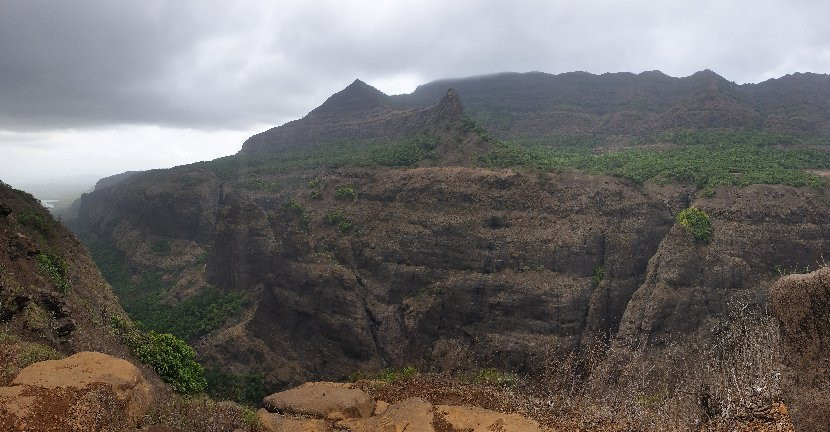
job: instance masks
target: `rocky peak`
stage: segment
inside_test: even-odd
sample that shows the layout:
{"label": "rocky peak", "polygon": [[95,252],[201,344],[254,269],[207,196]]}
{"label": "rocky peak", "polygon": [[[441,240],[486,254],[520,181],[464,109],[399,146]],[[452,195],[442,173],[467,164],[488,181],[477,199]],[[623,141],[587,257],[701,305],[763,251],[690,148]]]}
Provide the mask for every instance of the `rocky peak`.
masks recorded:
{"label": "rocky peak", "polygon": [[320,106],[311,111],[306,118],[317,118],[333,116],[342,116],[352,114],[362,114],[389,109],[388,96],[382,92],[360,80],[358,78],[347,87],[331,96]]}
{"label": "rocky peak", "polygon": [[458,123],[464,115],[464,110],[459,96],[456,90],[450,87],[444,97],[442,97],[432,110],[433,116],[433,125],[453,125]]}

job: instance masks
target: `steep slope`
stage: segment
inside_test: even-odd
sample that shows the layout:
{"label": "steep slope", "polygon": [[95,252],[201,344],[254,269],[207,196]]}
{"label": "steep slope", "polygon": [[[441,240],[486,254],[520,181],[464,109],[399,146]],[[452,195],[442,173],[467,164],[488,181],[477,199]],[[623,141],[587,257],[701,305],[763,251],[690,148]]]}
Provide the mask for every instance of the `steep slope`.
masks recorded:
{"label": "steep slope", "polygon": [[[732,158],[764,153],[758,173],[737,172],[699,149],[670,168],[677,170],[662,177],[656,159],[669,153],[664,142],[641,161],[632,150],[620,155],[638,171],[624,178],[565,171],[529,170],[540,165],[515,163],[532,156],[503,147],[464,114],[475,114],[502,135],[540,137],[563,132],[643,134],[663,129],[750,128],[736,140],[752,139],[768,118],[765,103],[746,97],[749,88],[730,83],[708,70],[680,80],[660,74],[508,74],[455,81],[459,91],[446,91],[446,82],[425,85],[411,95],[388,97],[358,80],[301,119],[251,137],[238,155],[209,162],[141,173],[83,197],[79,227],[99,262],[119,264],[104,272],[122,281],[114,286],[132,317],[162,331],[172,331],[196,344],[208,363],[240,374],[261,373],[273,388],[316,379],[343,379],[355,372],[414,364],[423,369],[453,371],[492,367],[535,375],[574,352],[584,354],[610,343],[613,349],[658,348],[693,337],[708,337],[718,322],[729,319],[723,302],[747,298],[755,306],[763,306],[765,288],[779,269],[812,266],[829,250],[828,192],[819,179],[805,173],[816,150],[783,154],[784,140],[767,140],[732,152],[728,143],[714,143]],[[674,221],[678,212],[694,203],[713,218],[714,236],[710,245],[696,245]],[[617,161],[600,159],[609,149],[595,146],[579,153],[609,173],[621,173]],[[494,148],[504,149],[505,169],[483,168],[482,156]],[[720,186],[786,182],[801,186]],[[574,157],[567,153],[539,157],[548,162]],[[702,141],[731,136],[702,134]]]}
{"label": "steep slope", "polygon": [[80,242],[49,215],[36,199],[29,195],[0,183],[0,275],[0,331],[21,341],[41,344],[63,354],[93,350],[129,358],[129,351],[112,331],[110,325],[111,319],[125,319],[125,314],[111,290]]}
{"label": "steep slope", "polygon": [[[456,92],[451,90],[432,100],[426,108],[396,109],[388,102],[390,97],[357,79],[343,90],[335,94],[303,118],[252,136],[243,145],[240,155],[250,159],[274,156],[276,152],[292,149],[307,150],[322,147],[328,144],[340,144],[350,142],[365,142],[381,140],[394,140],[421,134],[440,134],[457,125],[463,114]],[[438,104],[431,105],[435,100],[439,100]]]}

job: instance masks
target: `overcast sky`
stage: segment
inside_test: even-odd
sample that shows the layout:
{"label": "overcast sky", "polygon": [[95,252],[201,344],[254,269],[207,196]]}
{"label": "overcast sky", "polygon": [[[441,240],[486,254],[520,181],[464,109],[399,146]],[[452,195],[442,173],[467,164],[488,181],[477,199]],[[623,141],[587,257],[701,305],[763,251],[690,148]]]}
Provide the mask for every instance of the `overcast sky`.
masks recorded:
{"label": "overcast sky", "polygon": [[580,70],[596,73],[658,69],[672,76],[686,76],[706,67],[737,83],[756,82],[794,72],[830,73],[830,33],[827,29],[830,1],[610,0],[485,1],[481,0],[339,1],[76,0],[70,1],[0,0],[0,180],[12,183],[76,175],[107,175],[128,170],[166,167],[235,153],[250,134],[300,117],[358,77],[388,94],[411,92],[416,85],[436,79],[509,71],[540,71],[557,73]]}

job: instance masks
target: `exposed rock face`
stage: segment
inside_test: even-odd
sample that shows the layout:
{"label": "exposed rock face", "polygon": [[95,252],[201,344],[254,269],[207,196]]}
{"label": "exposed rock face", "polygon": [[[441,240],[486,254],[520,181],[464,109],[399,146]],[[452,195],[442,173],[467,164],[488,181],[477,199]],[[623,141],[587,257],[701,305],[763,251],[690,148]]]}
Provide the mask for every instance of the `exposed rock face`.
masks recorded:
{"label": "exposed rock face", "polygon": [[269,412],[265,409],[260,409],[257,413],[261,428],[266,432],[325,432],[330,430],[328,425],[325,421],[317,419],[297,419],[285,417],[278,414]]}
{"label": "exposed rock face", "polygon": [[358,419],[346,419],[337,423],[338,427],[345,428],[352,432],[395,431],[428,432],[434,432],[433,423],[433,405],[419,398],[410,398],[391,405],[382,413],[374,417]]}
{"label": "exposed rock face", "polygon": [[144,415],[152,400],[148,383],[137,368],[127,361],[100,353],[82,352],[61,360],[38,362],[22,370],[9,387],[0,387],[0,427],[4,430],[44,430],[89,431],[111,430],[132,426]]}
{"label": "exposed rock face", "polygon": [[[638,134],[679,127],[743,127],[766,123],[760,109],[775,98],[753,99],[751,87],[735,86],[708,70],[679,80],[655,73],[596,76],[579,73],[551,77],[544,74],[512,74],[458,81],[459,91],[446,91],[445,83],[427,85],[408,97],[388,97],[358,80],[305,117],[250,138],[238,156],[221,161],[140,174],[84,197],[80,215],[83,228],[124,253],[134,267],[151,267],[177,283],[164,300],[173,303],[208,285],[244,296],[247,308],[205,337],[193,341],[208,363],[264,372],[269,385],[285,388],[312,379],[344,379],[354,372],[414,364],[422,369],[449,371],[490,367],[531,374],[564,356],[615,339],[615,348],[664,344],[709,329],[729,300],[741,298],[762,305],[765,288],[779,269],[812,266],[828,248],[830,225],[827,191],[773,186],[717,189],[714,198],[697,198],[694,185],[641,185],[617,178],[579,174],[522,173],[469,167],[489,141],[464,128],[463,109],[494,116],[503,136],[545,137],[551,133],[590,132]],[[293,151],[336,143],[395,139],[425,132],[439,136],[435,157],[408,168],[331,168],[268,164]],[[706,210],[713,219],[714,239],[709,245],[697,245],[673,220],[678,211],[693,204]],[[157,264],[139,252],[157,237],[175,242],[182,262],[195,263],[184,272],[178,262]],[[345,199],[336,192],[345,188],[354,193]],[[823,113],[820,100],[809,107]]]}
{"label": "exposed rock face", "polygon": [[478,407],[440,405],[436,407],[436,412],[450,425],[455,429],[474,432],[508,431],[523,432],[543,432],[542,427],[535,421],[516,413],[506,414]]}
{"label": "exposed rock face", "polygon": [[270,395],[263,400],[263,404],[268,410],[282,412],[311,415],[331,420],[338,420],[357,417],[367,417],[371,415],[375,407],[375,401],[365,392],[346,384],[326,382],[310,382],[295,388]]}
{"label": "exposed rock face", "polygon": [[725,313],[729,300],[739,300],[755,306],[766,303],[765,287],[777,278],[780,271],[814,265],[830,246],[830,203],[824,194],[815,191],[782,186],[756,185],[744,188],[719,191],[715,197],[698,199],[691,204],[706,211],[712,219],[713,239],[709,245],[697,244],[681,226],[675,226],[666,235],[649,264],[645,280],[628,305],[618,335],[617,345],[662,345],[683,335],[707,328],[717,316]]}
{"label": "exposed rock face", "polygon": [[[48,213],[34,197],[0,183],[0,207],[7,208],[7,214],[0,218],[0,324],[3,332],[27,342],[42,344],[66,354],[87,350],[99,351],[130,359],[129,351],[111,331],[110,318],[127,319],[117,299],[81,243]],[[0,374],[0,385],[7,383],[5,374]]]}
{"label": "exposed rock face", "polygon": [[798,431],[814,432],[830,430],[830,267],[825,267],[812,273],[786,276],[776,283],[770,291],[770,301],[773,313],[779,319],[783,346],[783,357],[788,369],[784,383],[793,423]]}

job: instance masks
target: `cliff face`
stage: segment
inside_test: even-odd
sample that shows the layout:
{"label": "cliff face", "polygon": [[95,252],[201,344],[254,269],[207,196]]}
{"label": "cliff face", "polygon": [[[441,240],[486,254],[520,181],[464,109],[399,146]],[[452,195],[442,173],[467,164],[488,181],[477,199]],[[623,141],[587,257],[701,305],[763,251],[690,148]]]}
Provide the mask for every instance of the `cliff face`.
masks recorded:
{"label": "cliff face", "polygon": [[[829,213],[826,196],[814,190],[774,186],[719,189],[715,198],[695,198],[691,188],[640,186],[621,179],[575,174],[541,175],[468,168],[440,167],[399,170],[352,169],[288,174],[277,178],[284,187],[277,193],[250,190],[205,174],[197,190],[154,188],[132,185],[114,186],[110,192],[120,197],[141,197],[141,205],[115,205],[112,196],[94,193],[84,199],[85,214],[109,215],[92,219],[89,228],[140,263],[150,239],[162,234],[195,255],[208,254],[202,276],[209,285],[250,298],[249,308],[198,341],[199,350],[211,363],[264,371],[272,383],[286,385],[309,379],[341,379],[356,371],[415,364],[424,369],[450,370],[495,367],[531,373],[585,345],[615,337],[619,346],[644,342],[659,345],[706,329],[724,312],[727,300],[744,296],[763,302],[764,287],[784,268],[801,268],[815,262],[828,247]],[[714,236],[710,245],[698,245],[674,221],[674,214],[691,203],[704,209],[712,216]],[[184,230],[157,227],[174,201]],[[336,191],[347,186],[356,190],[356,198],[338,199]],[[341,226],[330,221],[334,213],[349,223]],[[170,266],[165,271],[173,278],[181,276]],[[165,175],[181,176],[175,169]],[[186,293],[186,283],[176,287]]]}
{"label": "cliff face", "polygon": [[784,361],[788,368],[785,375],[787,403],[791,404],[794,425],[800,430],[809,431],[827,430],[830,425],[830,395],[827,390],[830,383],[830,356],[827,351],[830,347],[830,268],[824,267],[809,274],[791,275],[781,279],[770,291],[770,299],[773,313],[780,321]]}
{"label": "cliff face", "polygon": [[[433,86],[424,86],[407,98],[388,97],[358,80],[304,118],[249,138],[238,156],[171,169],[140,173],[83,197],[79,225],[88,240],[112,246],[136,279],[156,275],[154,282],[124,290],[137,311],[177,329],[177,322],[210,312],[194,326],[182,329],[210,365],[264,373],[268,382],[279,387],[314,379],[343,379],[353,372],[414,364],[423,369],[450,371],[490,367],[534,374],[572,352],[612,343],[613,350],[665,345],[695,335],[708,337],[731,299],[740,299],[763,306],[766,286],[782,271],[813,266],[830,247],[830,200],[825,189],[779,186],[719,187],[704,196],[691,184],[638,184],[618,178],[574,173],[546,173],[476,168],[475,160],[493,144],[484,131],[464,118],[464,112],[482,115],[497,100],[518,117],[496,131],[507,136],[520,130],[540,137],[562,125],[551,119],[583,116],[590,127],[597,119],[628,127],[631,134],[649,130],[627,116],[670,127],[762,127],[766,120],[748,100],[747,87],[731,84],[709,71],[682,80],[651,74],[594,77],[588,74],[568,74],[555,78],[565,87],[547,86],[550,77],[539,73],[459,81],[459,92],[446,90],[425,109],[419,98]],[[713,237],[708,245],[697,244],[675,221],[676,213],[694,204],[712,217]],[[588,94],[580,103],[585,112],[547,111],[546,104]],[[630,111],[618,99],[632,95],[649,109]],[[172,320],[147,313],[147,304],[159,310],[181,310]],[[465,88],[493,90],[465,98]],[[543,121],[521,126],[532,115]],[[608,105],[595,103],[603,93]]]}
{"label": "cliff face", "polygon": [[[0,331],[13,340],[44,345],[60,353],[67,354],[88,350],[95,350],[129,358],[129,351],[111,331],[110,319],[126,317],[115,296],[81,243],[67,230],[53,219],[47,210],[32,196],[0,183]],[[3,354],[15,355],[13,349]],[[5,358],[11,364],[13,358]]]}
{"label": "cliff face", "polygon": [[711,127],[749,128],[811,136],[830,133],[830,76],[818,74],[794,74],[756,84],[739,85],[728,81],[711,71],[705,70],[683,78],[670,77],[660,72],[589,74],[581,71],[555,75],[538,72],[500,74],[460,79],[442,80],[420,86],[411,94],[391,97],[392,104],[408,107],[424,106],[435,99],[448,87],[455,88],[464,102],[467,113],[502,138],[533,138],[560,134],[645,135],[676,128],[689,129]]}

